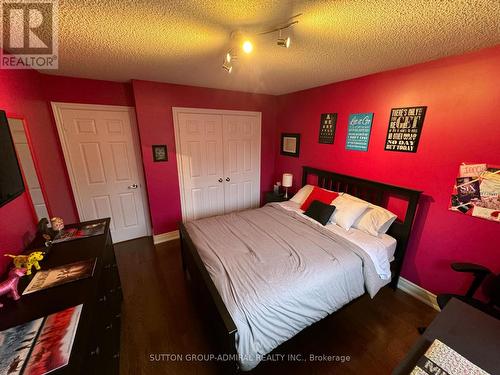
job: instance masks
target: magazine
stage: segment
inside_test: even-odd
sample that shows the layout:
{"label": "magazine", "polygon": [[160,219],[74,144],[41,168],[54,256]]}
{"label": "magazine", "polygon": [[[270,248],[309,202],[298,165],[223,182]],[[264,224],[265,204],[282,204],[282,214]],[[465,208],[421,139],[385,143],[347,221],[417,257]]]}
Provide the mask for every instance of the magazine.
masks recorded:
{"label": "magazine", "polygon": [[22,294],[24,295],[56,286],[93,276],[93,274],[96,262],[96,258],[86,260],[64,265],[46,270],[41,270],[37,272]]}
{"label": "magazine", "polygon": [[76,306],[24,324],[0,332],[0,375],[22,374],[27,375],[43,375],[51,372],[68,364],[74,339],[77,329],[83,304]]}
{"label": "magazine", "polygon": [[440,341],[436,339],[425,353],[419,360],[416,366],[412,371],[410,375],[433,375],[437,374],[448,375],[489,375],[489,374]]}
{"label": "magazine", "polygon": [[77,239],[89,237],[103,234],[107,223],[103,221],[98,223],[84,225],[76,228],[71,228],[63,229],[57,234],[52,243],[57,243],[64,242]]}

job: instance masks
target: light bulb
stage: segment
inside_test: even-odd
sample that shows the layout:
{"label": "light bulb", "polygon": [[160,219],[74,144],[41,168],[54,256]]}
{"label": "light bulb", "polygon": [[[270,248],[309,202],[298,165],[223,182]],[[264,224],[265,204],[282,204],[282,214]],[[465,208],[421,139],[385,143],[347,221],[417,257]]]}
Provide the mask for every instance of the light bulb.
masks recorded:
{"label": "light bulb", "polygon": [[245,40],[242,46],[243,51],[248,54],[252,52],[253,48],[253,47],[252,43],[248,40]]}

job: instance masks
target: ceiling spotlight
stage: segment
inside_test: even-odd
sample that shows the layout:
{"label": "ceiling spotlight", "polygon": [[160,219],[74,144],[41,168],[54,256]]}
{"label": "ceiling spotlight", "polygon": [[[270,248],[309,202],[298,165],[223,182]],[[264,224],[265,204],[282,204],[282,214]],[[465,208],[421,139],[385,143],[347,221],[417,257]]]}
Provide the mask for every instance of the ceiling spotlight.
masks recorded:
{"label": "ceiling spotlight", "polygon": [[277,43],[277,45],[282,47],[289,48],[291,43],[291,38],[289,37],[285,38],[278,38]]}
{"label": "ceiling spotlight", "polygon": [[229,50],[226,54],[224,59],[225,63],[231,63],[233,61],[237,60],[237,55],[231,50]]}
{"label": "ceiling spotlight", "polygon": [[248,40],[245,40],[243,44],[242,43],[242,48],[244,52],[248,54],[252,52],[253,48],[253,44]]}
{"label": "ceiling spotlight", "polygon": [[232,67],[228,62],[224,62],[222,66],[222,68],[226,70],[229,75],[232,71]]}

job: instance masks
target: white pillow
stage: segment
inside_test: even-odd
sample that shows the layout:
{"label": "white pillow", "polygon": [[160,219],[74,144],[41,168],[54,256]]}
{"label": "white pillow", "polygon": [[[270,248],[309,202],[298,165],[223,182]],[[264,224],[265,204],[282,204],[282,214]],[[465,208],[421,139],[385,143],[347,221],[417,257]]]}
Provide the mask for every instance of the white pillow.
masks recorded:
{"label": "white pillow", "polygon": [[330,221],[335,223],[346,230],[349,230],[353,224],[365,211],[368,207],[368,203],[362,202],[358,202],[347,198],[343,196],[340,196],[332,201],[331,205],[334,205],[336,208],[331,217]]}
{"label": "white pillow", "polygon": [[345,193],[343,196],[353,201],[368,203],[368,209],[356,220],[352,226],[372,235],[377,236],[386,233],[389,228],[398,216],[394,214],[386,209],[376,205],[372,204],[361,199]]}
{"label": "white pillow", "polygon": [[312,191],[313,189],[313,185],[306,185],[300,189],[290,200],[291,201],[297,203],[301,205],[305,201]]}

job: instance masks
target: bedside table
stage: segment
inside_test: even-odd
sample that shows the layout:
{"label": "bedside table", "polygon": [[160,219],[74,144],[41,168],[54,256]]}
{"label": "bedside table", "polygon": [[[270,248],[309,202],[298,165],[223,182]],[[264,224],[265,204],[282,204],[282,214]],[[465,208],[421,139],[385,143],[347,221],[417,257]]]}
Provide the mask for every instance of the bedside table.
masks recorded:
{"label": "bedside table", "polygon": [[284,194],[280,194],[278,195],[273,192],[274,191],[269,191],[264,193],[265,194],[264,199],[264,204],[266,204],[272,202],[281,202],[286,201],[290,198],[284,198]]}

